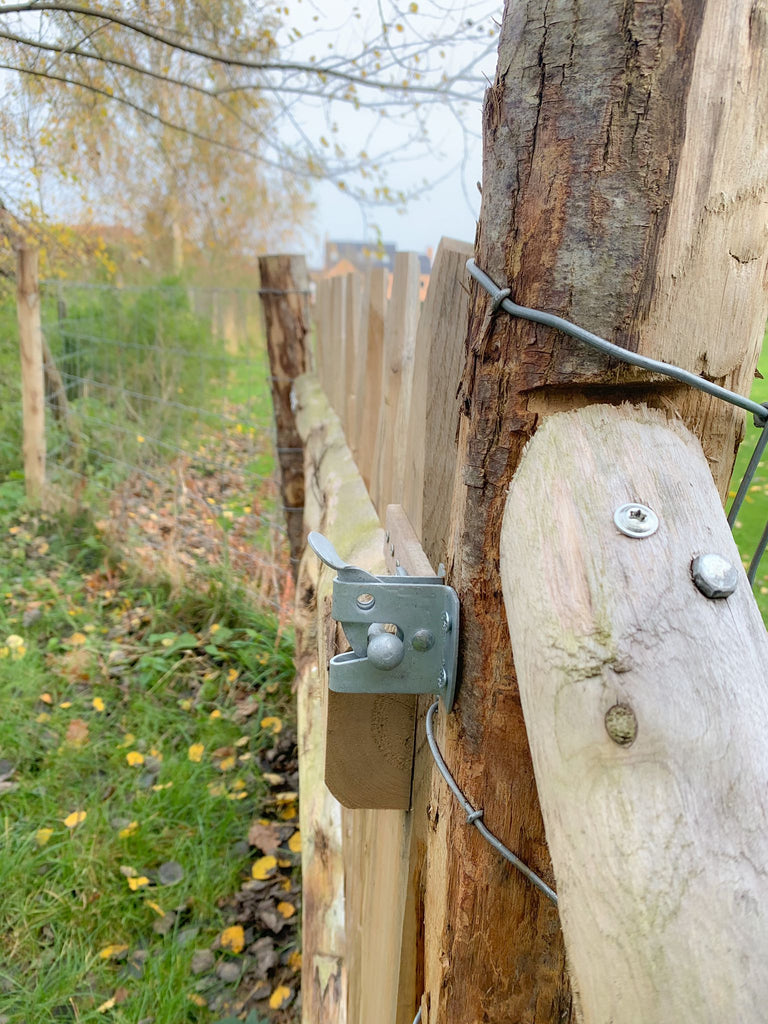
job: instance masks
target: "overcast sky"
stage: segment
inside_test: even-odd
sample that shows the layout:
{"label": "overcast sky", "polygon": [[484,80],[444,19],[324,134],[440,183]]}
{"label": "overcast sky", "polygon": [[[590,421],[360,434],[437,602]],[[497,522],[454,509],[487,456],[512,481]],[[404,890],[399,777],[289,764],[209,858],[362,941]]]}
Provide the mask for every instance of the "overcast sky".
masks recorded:
{"label": "overcast sky", "polygon": [[[502,0],[420,0],[419,15],[440,7],[452,17],[466,12],[477,23],[478,39],[451,51],[446,59],[447,70],[467,65],[486,49],[491,51],[471,70],[479,100],[464,109],[464,133],[451,113],[436,103],[430,112],[429,151],[409,161],[409,150],[403,151],[404,163],[393,160],[388,172],[392,187],[409,189],[426,178],[435,183],[422,189],[422,194],[409,202],[405,213],[383,206],[365,207],[330,184],[316,186],[314,193],[317,209],[305,242],[311,264],[321,264],[323,239],[375,240],[377,228],[384,241],[395,243],[398,248],[424,252],[428,247],[436,248],[442,235],[473,242],[480,201],[477,183],[481,177],[481,96],[484,83],[494,77],[496,58],[496,32],[503,5]],[[357,5],[346,0],[300,0],[291,9],[291,20],[308,36],[315,33],[305,52],[343,51],[378,28],[383,14],[390,17],[392,11],[375,0],[363,0]],[[359,115],[338,105],[333,114],[341,138],[365,137]],[[396,148],[408,137],[408,127],[392,117],[384,127],[383,141],[387,147]],[[310,107],[293,111],[309,120],[319,117],[319,110]],[[325,38],[318,26],[326,27]]]}

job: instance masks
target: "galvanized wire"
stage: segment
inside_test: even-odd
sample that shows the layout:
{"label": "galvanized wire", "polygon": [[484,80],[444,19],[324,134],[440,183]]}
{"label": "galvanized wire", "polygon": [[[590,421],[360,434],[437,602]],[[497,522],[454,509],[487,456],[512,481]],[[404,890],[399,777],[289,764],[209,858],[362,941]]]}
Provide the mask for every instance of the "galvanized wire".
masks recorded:
{"label": "galvanized wire", "polygon": [[436,741],[432,724],[435,712],[439,706],[439,701],[435,701],[428,710],[426,718],[426,733],[429,746],[438,769],[466,814],[468,824],[474,825],[486,841],[519,871],[556,906],[558,901],[557,896],[553,889],[499,840],[482,822],[483,809],[475,809],[462,792],[449,770],[442,756]]}
{"label": "galvanized wire", "polygon": [[682,368],[629,351],[602,338],[556,315],[516,304],[509,297],[509,289],[500,289],[490,277],[477,267],[473,258],[465,264],[468,271],[491,296],[493,308],[501,308],[513,315],[563,332],[606,354],[623,362],[678,380],[706,393],[724,400],[753,414],[760,424],[768,423],[768,409],[752,400],[718,385]]}
{"label": "galvanized wire", "polygon": [[[728,514],[728,522],[732,530],[768,444],[768,403],[760,404],[736,392],[729,390],[685,369],[626,350],[556,315],[516,304],[510,299],[510,288],[500,289],[488,275],[477,267],[473,258],[466,262],[467,271],[489,293],[493,312],[501,308],[514,316],[558,330],[618,360],[672,378],[752,413],[755,425],[762,428],[752,455]],[[768,527],[767,523],[747,572],[749,582],[753,585],[761,559],[768,545]]]}

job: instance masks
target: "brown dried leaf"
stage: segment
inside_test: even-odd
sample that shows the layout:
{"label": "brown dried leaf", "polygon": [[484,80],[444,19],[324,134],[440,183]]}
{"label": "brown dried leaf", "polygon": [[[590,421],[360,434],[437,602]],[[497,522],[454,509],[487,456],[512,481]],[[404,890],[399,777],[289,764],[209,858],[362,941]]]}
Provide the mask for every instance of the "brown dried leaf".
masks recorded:
{"label": "brown dried leaf", "polygon": [[65,734],[65,741],[72,746],[81,747],[87,744],[89,739],[89,728],[88,724],[84,719],[76,718],[70,721]]}
{"label": "brown dried leaf", "polygon": [[273,827],[269,825],[263,825],[256,821],[250,828],[248,834],[248,841],[249,845],[254,846],[261,850],[265,855],[273,855],[277,850],[280,845],[281,839],[277,830]]}

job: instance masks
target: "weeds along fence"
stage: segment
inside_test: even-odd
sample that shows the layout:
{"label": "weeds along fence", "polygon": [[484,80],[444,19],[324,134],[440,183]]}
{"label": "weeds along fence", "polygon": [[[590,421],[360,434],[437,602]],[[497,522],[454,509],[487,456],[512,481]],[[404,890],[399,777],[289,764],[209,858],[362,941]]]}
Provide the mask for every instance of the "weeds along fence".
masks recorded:
{"label": "weeds along fence", "polygon": [[[29,272],[20,274],[19,315],[24,372],[17,402],[6,406],[1,456],[6,474],[19,472],[21,448],[29,492],[48,503],[92,504],[101,509],[111,529],[132,540],[133,553],[142,562],[157,564],[173,575],[203,566],[236,561],[238,574],[261,601],[284,611],[291,584],[276,463],[269,371],[258,290],[201,288],[170,285],[124,287],[66,281],[36,282]],[[42,375],[44,398],[35,395]]]}
{"label": "weeds along fence", "polygon": [[[500,990],[499,1003],[533,963],[546,962],[559,929],[552,876],[535,797],[558,775],[557,757],[543,767],[526,762],[526,740],[508,739],[522,718],[507,678],[487,692],[463,675],[457,708],[450,715],[433,697],[381,685],[382,692],[336,692],[329,687],[329,659],[347,647],[334,617],[333,573],[307,549],[298,571],[296,615],[303,887],[303,1020],[309,1024],[406,1024],[467,1019],[471,1012],[445,1013],[439,1008],[446,993],[469,1006],[479,971],[483,993]],[[465,265],[473,247],[444,238],[438,249],[426,297],[421,303],[416,255],[397,253],[392,282],[384,269],[319,281],[314,309],[316,373],[306,373],[293,383],[290,410],[304,450],[306,488],[305,529],[320,531],[333,543],[343,560],[375,574],[431,575],[458,550],[477,541],[458,527],[466,490],[481,487],[479,467],[460,464],[460,390],[468,364],[465,346],[469,298]],[[649,729],[676,729],[692,718],[685,705],[687,682],[712,672],[701,660],[704,616],[719,614],[720,646],[741,668],[720,664],[716,674],[741,686],[748,675],[743,647],[765,645],[765,635],[743,572],[730,608],[701,596],[691,577],[691,552],[717,550],[739,562],[709,470],[696,441],[681,453],[679,436],[658,410],[592,406],[566,414],[562,452],[544,462],[570,472],[564,493],[577,493],[590,460],[568,460],[568,438],[600,427],[611,451],[602,464],[610,513],[635,494],[619,494],[613,465],[642,488],[650,486],[644,463],[650,460],[669,488],[659,503],[666,538],[677,534],[672,550],[654,564],[660,579],[634,589],[654,596],[641,621],[616,619],[616,636],[635,638],[658,610],[665,626],[644,645],[630,646],[630,661],[659,646],[662,668],[648,667],[647,676],[664,684],[658,707],[642,709]],[[574,789],[622,756],[623,735],[612,736],[599,670],[585,669],[578,679],[595,677],[597,690],[584,695],[584,749],[596,757],[594,775],[564,768],[561,783],[580,815],[590,799]],[[656,892],[666,856],[662,845],[653,847],[656,824],[667,813],[677,831],[685,815],[674,808],[675,795],[638,785],[631,798],[639,832],[649,835],[649,854],[633,878],[640,893]],[[638,580],[654,561],[641,541],[614,548],[621,535],[601,504],[583,497],[574,503],[591,522],[580,542],[598,565],[612,567],[630,551]],[[536,598],[571,591],[542,579],[528,592],[523,567],[515,584],[522,588],[508,623],[540,611],[544,621],[523,635],[533,647],[528,664],[544,664],[577,641],[546,641],[561,613]],[[558,821],[548,824],[555,874],[577,880],[589,899],[591,881],[602,869],[574,839],[557,845]],[[736,526],[745,567],[755,554],[764,514],[765,469],[757,469]],[[545,723],[535,695],[545,690],[546,672],[523,710],[532,749],[544,748],[556,733],[570,751],[578,715]],[[570,566],[568,552],[548,557],[572,538],[567,530],[537,552],[535,538],[508,563],[507,578],[527,564]],[[530,524],[558,520],[560,503],[552,500],[550,475],[543,493],[527,500],[519,483],[517,516]],[[499,597],[495,624],[505,617],[499,561],[520,529],[506,528],[498,554],[487,558],[487,586]],[[478,649],[476,618],[459,643],[459,665],[488,664],[498,654]],[[692,794],[708,775],[693,755],[677,775]],[[493,750],[471,747],[485,713],[498,724]],[[755,440],[768,436],[750,425],[734,478],[741,479]],[[504,863],[502,850],[517,852],[542,886]],[[674,924],[694,947],[700,934],[682,910]],[[673,664],[684,666],[671,711],[666,675]],[[437,744],[462,796],[449,789],[430,744]],[[586,630],[586,661],[603,626],[589,620]],[[626,584],[608,602],[609,613],[626,608]],[[642,916],[651,896],[644,895],[625,912]],[[691,473],[697,476],[694,501],[681,497]],[[496,845],[475,838],[481,824],[496,837]],[[540,447],[556,428],[540,428],[533,441]],[[676,749],[677,738],[664,735],[656,749]],[[520,936],[527,927],[524,967],[518,963]],[[509,643],[503,625],[494,627],[497,646]],[[757,573],[756,597],[764,602],[765,576]],[[461,615],[470,618],[475,595],[468,593]],[[526,668],[526,645],[518,639],[521,673]],[[669,565],[679,563],[673,600]],[[616,823],[609,813],[606,835],[613,842]],[[728,824],[719,835],[724,850],[731,841]],[[638,432],[631,444],[621,441],[621,431]],[[652,991],[655,949],[648,954]],[[739,621],[750,641],[740,646]],[[708,503],[704,523],[698,500]]]}

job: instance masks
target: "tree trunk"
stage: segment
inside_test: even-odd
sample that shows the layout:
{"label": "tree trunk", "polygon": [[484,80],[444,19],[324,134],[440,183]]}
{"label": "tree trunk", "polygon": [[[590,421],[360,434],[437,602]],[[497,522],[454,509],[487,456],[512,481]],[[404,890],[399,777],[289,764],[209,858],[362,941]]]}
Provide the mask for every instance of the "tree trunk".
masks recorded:
{"label": "tree trunk", "polygon": [[262,301],[265,315],[268,353],[271,373],[271,389],[276,427],[277,453],[281,476],[281,490],[288,535],[292,570],[295,581],[304,544],[303,512],[304,500],[303,448],[291,406],[291,387],[293,380],[308,370],[307,335],[309,331],[309,285],[304,256],[270,255],[259,258]]}
{"label": "tree trunk", "polygon": [[[749,391],[766,317],[768,114],[765,54],[768,18],[765,0],[679,0],[519,3],[507,1],[503,18],[497,75],[485,102],[483,203],[476,247],[478,265],[502,286],[511,285],[515,301],[559,314],[621,345],[683,366],[744,393]],[[499,539],[507,486],[540,419],[555,411],[628,398],[680,414],[701,441],[721,494],[726,492],[744,413],[676,383],[625,368],[556,332],[499,314],[491,319],[487,294],[474,288],[462,389],[458,471],[453,500],[453,542],[447,558],[449,578],[460,594],[463,620],[461,682],[456,714],[441,718],[437,733],[447,761],[473,805],[483,808],[485,824],[552,885],[552,877],[512,659],[499,583]],[[433,781],[425,938],[426,993],[422,1020],[437,1024],[473,1021],[552,1024],[574,1019],[557,911],[472,830],[442,780]],[[555,503],[527,513],[558,519]]]}

